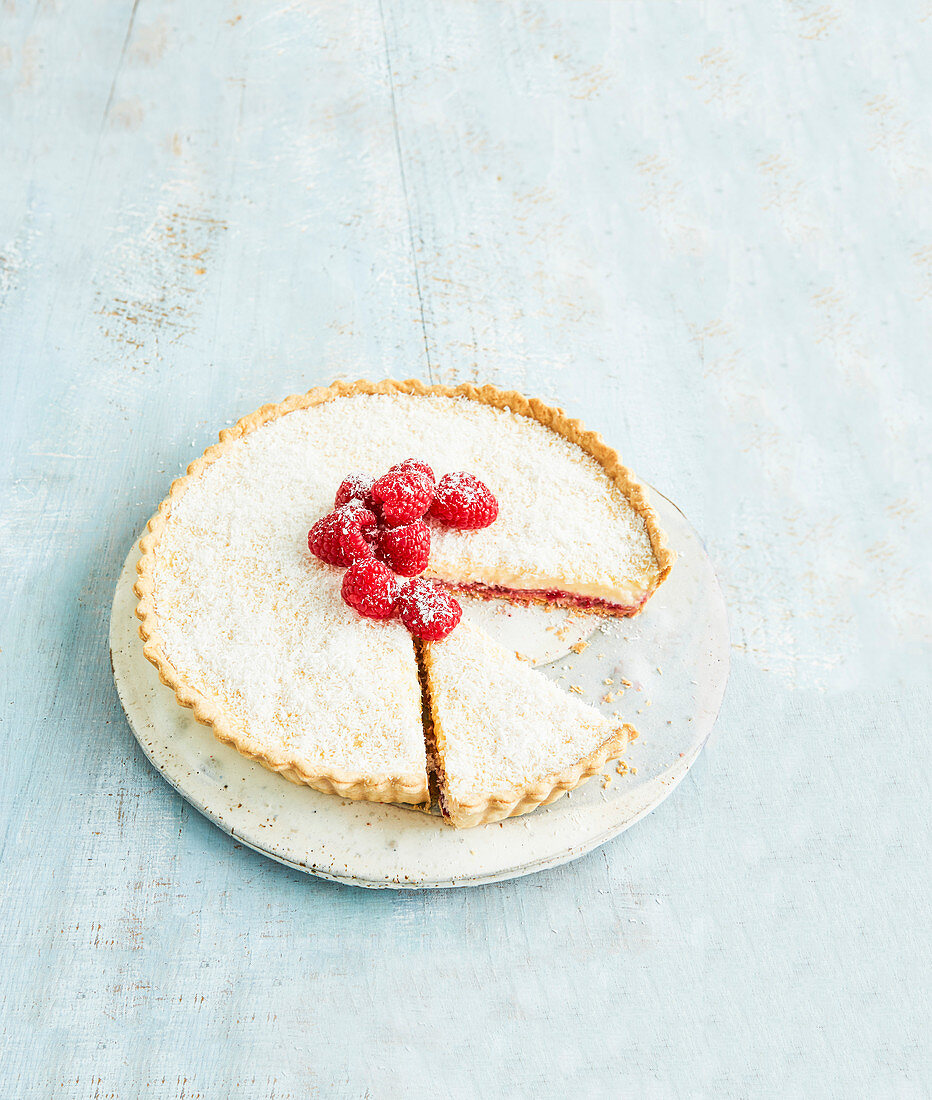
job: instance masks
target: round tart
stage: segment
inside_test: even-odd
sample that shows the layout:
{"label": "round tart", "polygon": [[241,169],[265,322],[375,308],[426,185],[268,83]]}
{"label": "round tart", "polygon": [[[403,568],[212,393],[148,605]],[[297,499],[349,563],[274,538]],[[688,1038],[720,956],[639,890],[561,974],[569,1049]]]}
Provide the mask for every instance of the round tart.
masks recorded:
{"label": "round tart", "polygon": [[[490,386],[429,387],[419,382],[336,383],[261,409],[229,428],[172,486],[141,541],[136,590],[145,656],[158,668],[161,680],[223,741],[295,782],[349,798],[421,804],[430,797],[418,657],[424,658],[399,620],[375,621],[362,618],[339,597],[343,570],[325,565],[307,552],[307,531],[331,508],[339,482],[353,471],[374,477],[408,456],[426,459],[437,475],[465,469],[484,481],[499,502],[497,521],[483,530],[463,531],[432,525],[430,558],[424,575],[471,595],[586,607],[604,615],[636,614],[674,563],[642,487],[600,438],[552,407]],[[548,680],[528,668],[517,675],[525,694],[539,691],[558,720],[591,731],[582,737],[570,730],[551,766],[537,757],[524,779],[518,763],[483,805],[482,787],[473,783],[447,816],[456,824],[474,824],[527,810],[581,781],[627,741],[627,730],[609,730],[593,709],[590,715],[556,707]],[[469,744],[455,730],[455,719],[504,728],[511,693],[496,700],[496,714],[483,719],[482,699],[452,709],[443,720],[445,745]],[[471,654],[492,652],[470,633],[441,660],[443,642],[432,643],[432,667],[449,683],[458,651],[469,640]]]}

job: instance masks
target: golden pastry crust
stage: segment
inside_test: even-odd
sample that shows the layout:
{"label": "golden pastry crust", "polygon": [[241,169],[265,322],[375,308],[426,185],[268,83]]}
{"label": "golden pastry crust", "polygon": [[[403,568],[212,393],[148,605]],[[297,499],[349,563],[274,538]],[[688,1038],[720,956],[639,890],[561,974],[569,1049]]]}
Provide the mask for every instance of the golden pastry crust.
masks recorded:
{"label": "golden pastry crust", "polygon": [[497,822],[509,817],[522,815],[552,802],[601,771],[607,761],[618,758],[636,734],[632,726],[624,725],[588,756],[566,769],[527,786],[514,798],[491,797],[487,799],[467,802],[458,800],[453,806],[448,805],[446,820],[456,828],[466,828]]}
{"label": "golden pastry crust", "polygon": [[[188,466],[186,474],[172,482],[169,494],[160,504],[139,544],[138,578],[134,587],[144,655],[157,669],[161,682],[173,690],[179,705],[191,709],[198,721],[212,728],[217,739],[291,781],[349,799],[420,804],[427,800],[427,779],[423,783],[388,779],[375,782],[367,775],[342,769],[309,772],[284,756],[273,755],[262,749],[222,711],[217,702],[196,689],[170,661],[163,648],[154,591],[155,551],[174,504],[181,498],[195,479],[237,440],[273,420],[294,411],[357,394],[405,394],[467,398],[537,420],[594,458],[644,521],[658,572],[648,596],[668,577],[675,558],[649,504],[645,488],[597,433],[587,431],[580,421],[566,417],[563,411],[512,391],[504,391],[490,385],[478,387],[467,383],[456,386],[428,385],[418,380],[386,380],[376,383],[362,380],[350,383],[337,382],[262,407],[220,432],[219,440]],[[558,776],[547,792],[529,791],[520,803],[524,809],[489,806],[483,813],[498,813],[482,820],[496,820],[547,803],[600,769],[613,754],[613,738],[590,757]]]}

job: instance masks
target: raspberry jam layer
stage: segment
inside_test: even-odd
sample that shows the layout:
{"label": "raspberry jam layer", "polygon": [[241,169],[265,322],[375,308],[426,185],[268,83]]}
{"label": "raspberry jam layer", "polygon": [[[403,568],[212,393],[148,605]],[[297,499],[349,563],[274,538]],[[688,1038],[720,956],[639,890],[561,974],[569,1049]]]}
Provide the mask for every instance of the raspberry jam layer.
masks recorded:
{"label": "raspberry jam layer", "polygon": [[516,603],[526,604],[541,602],[567,607],[598,611],[620,617],[631,616],[639,612],[648,598],[646,594],[637,604],[631,605],[618,604],[599,598],[571,593],[555,589],[545,590],[527,590],[487,585],[476,582],[452,584],[442,580],[447,587],[465,594],[487,599],[500,598]]}

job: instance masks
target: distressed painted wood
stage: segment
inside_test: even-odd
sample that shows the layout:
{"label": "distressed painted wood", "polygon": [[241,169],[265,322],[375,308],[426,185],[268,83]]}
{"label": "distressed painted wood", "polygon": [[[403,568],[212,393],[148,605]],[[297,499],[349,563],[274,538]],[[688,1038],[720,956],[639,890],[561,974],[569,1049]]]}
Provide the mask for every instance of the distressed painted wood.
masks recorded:
{"label": "distressed painted wood", "polygon": [[[0,8],[0,515],[3,946],[0,1080],[3,1096],[296,1098],[310,1095],[387,1096],[438,1086],[450,1095],[919,1096],[928,1095],[930,751],[929,431],[932,276],[930,9],[925,2],[727,4],[403,2],[186,4],[178,0],[7,0]],[[121,716],[105,646],[110,597],[127,547],[177,472],[229,422],[261,403],[340,375],[490,380],[554,400],[605,434],[639,472],[680,504],[706,539],[731,607],[733,679],[711,747],[671,800],[633,830],[580,862],[522,881],[457,893],[374,895],[304,878],[243,849],[188,809],[148,766]]]}

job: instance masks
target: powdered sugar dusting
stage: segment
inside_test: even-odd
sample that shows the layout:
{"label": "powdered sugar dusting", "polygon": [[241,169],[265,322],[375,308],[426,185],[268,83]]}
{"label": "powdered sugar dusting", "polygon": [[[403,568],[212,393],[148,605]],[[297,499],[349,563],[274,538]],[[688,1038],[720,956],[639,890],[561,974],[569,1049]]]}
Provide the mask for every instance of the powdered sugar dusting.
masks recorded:
{"label": "powdered sugar dusting", "polygon": [[450,487],[454,491],[468,503],[477,503],[483,499],[481,487],[471,475],[463,471],[452,471],[445,475]]}
{"label": "powdered sugar dusting", "polygon": [[617,729],[592,707],[570,695],[465,620],[446,640],[426,646],[432,711],[443,757],[447,793],[453,800],[469,802],[494,797],[512,799],[529,784],[569,768],[598,748]]}
{"label": "powdered sugar dusting", "polygon": [[446,609],[448,605],[449,597],[445,590],[435,583],[408,584],[405,590],[405,598],[413,604],[422,619],[429,620]]}
{"label": "powdered sugar dusting", "polygon": [[369,623],[343,604],[338,594],[343,572],[315,561],[306,551],[307,531],[331,509],[337,487],[348,470],[376,477],[410,453],[425,457],[437,473],[467,469],[487,484],[501,505],[496,523],[484,530],[465,532],[433,527],[429,576],[507,585],[514,576],[534,588],[536,577],[554,581],[540,587],[642,586],[654,565],[644,523],[607,479],[596,461],[534,420],[465,399],[397,394],[348,396],[283,416],[235,441],[176,498],[154,556],[154,598],[166,655],[196,688],[219,701],[247,736],[273,756],[275,747],[297,761],[407,774],[422,768],[424,755],[417,676],[411,639],[399,621]]}
{"label": "powdered sugar dusting", "polygon": [[244,739],[277,763],[294,763],[308,771],[343,769],[377,779],[391,776],[413,785],[426,778],[420,695],[412,640],[400,622],[367,621],[342,602],[339,589],[345,572],[317,561],[301,546],[306,505],[292,498],[292,532],[275,519],[283,486],[266,484],[261,465],[238,483],[239,494],[228,496],[208,492],[208,477],[180,502],[160,541],[156,559],[156,607],[167,656],[196,689],[219,702]]}
{"label": "powdered sugar dusting", "polygon": [[634,591],[634,604],[657,573],[644,522],[606,477],[600,465],[583,451],[534,420],[465,398],[425,397],[398,395],[354,395],[288,414],[251,433],[210,468],[221,481],[257,462],[267,466],[284,488],[300,493],[312,521],[328,511],[337,485],[349,469],[378,477],[403,455],[414,452],[432,464],[438,478],[448,471],[468,470],[487,485],[499,503],[499,516],[489,529],[465,532],[434,526],[428,574],[446,579],[510,585],[515,578],[524,581],[516,587],[559,589],[612,598],[617,590]]}

